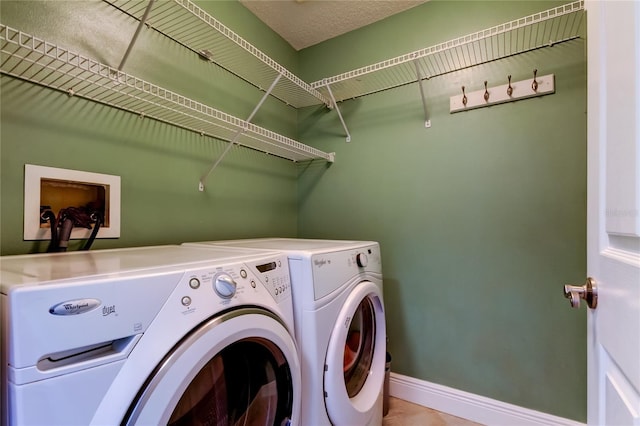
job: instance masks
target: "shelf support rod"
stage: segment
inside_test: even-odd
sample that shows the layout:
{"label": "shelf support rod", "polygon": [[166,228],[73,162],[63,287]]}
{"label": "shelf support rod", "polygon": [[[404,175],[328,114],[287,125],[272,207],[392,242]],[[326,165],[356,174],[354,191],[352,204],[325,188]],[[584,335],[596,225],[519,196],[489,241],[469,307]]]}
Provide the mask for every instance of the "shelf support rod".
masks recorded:
{"label": "shelf support rod", "polygon": [[199,185],[199,191],[204,191],[204,183],[210,175],[234,145],[240,136],[247,131],[247,126],[261,107],[265,101],[277,84],[282,76],[282,72],[277,76],[249,116],[243,124],[242,128],[238,129],[229,144],[223,152],[213,164],[209,170],[200,178]]}
{"label": "shelf support rod", "polygon": [[146,21],[151,10],[154,0],[150,0],[141,19],[137,28],[127,49],[124,55],[118,68],[118,72],[122,70],[129,56],[138,37],[140,32]]}
{"label": "shelf support rod", "polygon": [[416,69],[417,80],[420,91],[423,107],[425,118],[425,128],[431,128],[431,122],[428,116],[428,112],[427,108],[426,99],[423,86],[423,80],[417,60],[414,60],[414,65]]}
{"label": "shelf support rod", "polygon": [[347,135],[346,139],[346,143],[351,141],[351,136],[346,125],[339,108],[335,100],[334,96],[332,92],[329,84],[324,79],[325,86],[327,89],[334,107],[337,113],[343,127]]}

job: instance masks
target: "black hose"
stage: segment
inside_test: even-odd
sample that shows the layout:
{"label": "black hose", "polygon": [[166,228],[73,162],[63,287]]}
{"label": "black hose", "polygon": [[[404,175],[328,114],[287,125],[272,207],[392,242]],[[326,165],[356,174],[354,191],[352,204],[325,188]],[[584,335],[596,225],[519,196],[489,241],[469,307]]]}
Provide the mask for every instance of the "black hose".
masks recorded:
{"label": "black hose", "polygon": [[59,235],[58,252],[66,252],[68,245],[72,229],[73,229],[74,223],[73,219],[66,217],[62,222],[61,229]]}
{"label": "black hose", "polygon": [[101,226],[103,221],[102,214],[99,213],[101,212],[95,212],[92,216],[92,218],[95,218],[95,223],[94,223],[92,232],[89,238],[84,246],[81,250],[89,250],[91,247],[96,237]]}
{"label": "black hose", "polygon": [[50,226],[51,233],[50,242],[46,252],[53,252],[57,251],[58,245],[57,225],[56,220],[56,215],[50,210],[46,210],[41,213],[41,218],[48,221]]}

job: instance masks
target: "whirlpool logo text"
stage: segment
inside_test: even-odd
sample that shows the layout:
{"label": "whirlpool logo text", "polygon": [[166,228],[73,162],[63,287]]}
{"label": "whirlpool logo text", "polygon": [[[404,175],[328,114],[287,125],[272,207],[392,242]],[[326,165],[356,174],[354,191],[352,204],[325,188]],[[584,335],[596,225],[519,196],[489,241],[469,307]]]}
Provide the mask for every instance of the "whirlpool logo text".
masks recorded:
{"label": "whirlpool logo text", "polygon": [[320,259],[314,259],[314,265],[317,267],[321,267],[327,264],[330,264],[331,262],[330,260]]}
{"label": "whirlpool logo text", "polygon": [[101,300],[90,298],[82,299],[70,300],[59,303],[53,306],[49,309],[49,313],[54,315],[58,315],[65,316],[82,314],[93,310],[98,308],[101,304]]}

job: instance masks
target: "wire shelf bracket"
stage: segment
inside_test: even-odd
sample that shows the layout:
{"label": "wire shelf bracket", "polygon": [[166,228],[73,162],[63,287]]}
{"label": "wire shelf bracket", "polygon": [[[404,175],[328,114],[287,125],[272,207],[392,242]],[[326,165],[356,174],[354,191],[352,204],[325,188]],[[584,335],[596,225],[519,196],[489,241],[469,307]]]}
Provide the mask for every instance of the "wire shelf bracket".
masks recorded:
{"label": "wire shelf bracket", "polygon": [[345,131],[346,135],[346,142],[351,142],[351,136],[342,115],[338,106],[335,100],[335,98],[329,85],[327,83],[326,88],[332,103],[333,107],[337,113],[340,121]]}
{"label": "wire shelf bracket", "polygon": [[131,40],[118,68],[118,70],[122,70],[136,42],[141,30],[143,27],[147,19],[153,5],[154,0],[149,0],[148,6],[146,7],[142,17]]}
{"label": "wire shelf bracket", "polygon": [[431,121],[428,117],[428,113],[426,99],[423,84],[423,80],[418,63],[414,61],[416,72],[417,81],[419,88],[423,107],[425,118],[425,128],[431,128]]}
{"label": "wire shelf bracket", "polygon": [[[209,170],[200,178],[199,185],[199,191],[204,191],[204,183],[208,177],[220,163],[222,160],[234,145],[238,139],[240,135],[246,131],[246,127],[237,130],[236,133],[225,150],[223,152],[213,164]],[[280,73],[273,82],[269,88],[264,94],[261,99],[246,120],[246,123],[250,123],[253,118],[282,76]]]}

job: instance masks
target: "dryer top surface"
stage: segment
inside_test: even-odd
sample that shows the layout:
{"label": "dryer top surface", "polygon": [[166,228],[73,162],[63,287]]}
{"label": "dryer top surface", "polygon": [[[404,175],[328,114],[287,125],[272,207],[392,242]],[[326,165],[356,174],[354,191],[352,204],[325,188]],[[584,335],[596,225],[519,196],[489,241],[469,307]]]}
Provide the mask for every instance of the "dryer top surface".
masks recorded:
{"label": "dryer top surface", "polygon": [[319,253],[325,253],[353,249],[360,249],[379,244],[375,242],[368,241],[332,240],[310,239],[282,238],[261,238],[259,239],[229,240],[225,241],[216,241],[197,243],[198,244],[216,246],[237,247],[275,250],[287,252],[289,254],[311,255]]}
{"label": "dryer top surface", "polygon": [[0,257],[0,291],[6,295],[11,287],[55,283],[87,277],[117,277],[137,274],[156,273],[189,268],[218,263],[262,258],[268,253],[264,251],[259,253],[250,249],[222,247],[201,248],[172,245],[174,246],[160,246],[88,251],[23,255]]}

